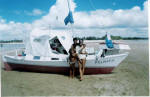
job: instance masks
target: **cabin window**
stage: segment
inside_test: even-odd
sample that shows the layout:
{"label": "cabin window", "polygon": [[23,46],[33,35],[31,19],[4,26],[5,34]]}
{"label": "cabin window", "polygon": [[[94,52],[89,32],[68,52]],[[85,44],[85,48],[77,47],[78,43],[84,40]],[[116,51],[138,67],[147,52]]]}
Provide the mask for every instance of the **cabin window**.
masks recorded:
{"label": "cabin window", "polygon": [[50,48],[52,49],[53,53],[63,54],[67,54],[67,51],[66,51],[57,37],[52,38],[54,39],[49,40]]}
{"label": "cabin window", "polygon": [[51,60],[59,60],[59,58],[51,58]]}

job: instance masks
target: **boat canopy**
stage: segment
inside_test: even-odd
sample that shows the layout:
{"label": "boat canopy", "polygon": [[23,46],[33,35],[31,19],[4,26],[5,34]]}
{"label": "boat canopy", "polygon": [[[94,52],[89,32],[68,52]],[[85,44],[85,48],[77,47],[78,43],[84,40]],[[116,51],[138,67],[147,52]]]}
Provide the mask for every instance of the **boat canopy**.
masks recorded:
{"label": "boat canopy", "polygon": [[[30,39],[29,37],[28,42],[25,43],[26,48],[25,51],[26,54],[36,56],[45,56],[45,57],[49,56],[56,55],[53,51],[52,47],[51,49],[50,41],[55,39],[59,40],[60,43],[62,45],[57,48],[63,48],[63,49],[66,53],[66,54],[68,53],[71,46],[73,42],[72,37],[69,33],[65,32],[62,32],[61,30],[61,32],[53,30],[49,31],[51,30],[34,29],[30,34]],[[59,52],[58,53],[59,55]]]}

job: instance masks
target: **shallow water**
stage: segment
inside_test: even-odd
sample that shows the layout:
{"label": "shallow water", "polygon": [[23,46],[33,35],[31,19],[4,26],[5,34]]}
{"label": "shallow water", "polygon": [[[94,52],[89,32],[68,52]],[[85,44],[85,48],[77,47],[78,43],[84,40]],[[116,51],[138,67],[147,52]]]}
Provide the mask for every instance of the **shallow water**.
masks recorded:
{"label": "shallow water", "polygon": [[5,44],[0,44],[0,54],[3,53],[14,50],[18,49],[25,48],[25,47],[23,43],[3,43]]}
{"label": "shallow water", "polygon": [[[84,80],[80,82],[78,78],[78,77],[74,79],[69,79],[68,76],[64,75],[53,74],[39,73],[26,72],[10,71],[4,71],[3,68],[1,74],[2,92],[2,96],[67,96],[65,95],[72,96],[76,96],[74,95],[81,96],[103,96],[101,95],[110,96],[145,96],[149,95],[149,65],[148,60],[149,62],[148,56],[149,58],[148,52],[149,54],[148,47],[148,41],[146,40],[141,40],[135,41],[129,40],[121,41],[129,44],[131,48],[129,56],[114,70],[112,74],[87,75],[84,76]],[[91,43],[93,44],[88,44],[95,46],[95,44]],[[3,66],[3,63],[0,64]]]}

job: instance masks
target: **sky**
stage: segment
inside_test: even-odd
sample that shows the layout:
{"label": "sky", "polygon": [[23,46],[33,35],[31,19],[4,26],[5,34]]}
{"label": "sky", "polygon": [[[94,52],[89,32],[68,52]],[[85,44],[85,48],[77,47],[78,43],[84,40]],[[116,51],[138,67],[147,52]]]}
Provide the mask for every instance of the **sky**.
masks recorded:
{"label": "sky", "polygon": [[[73,15],[75,23],[73,25],[73,32],[70,32],[75,36],[92,36],[101,37],[107,32],[108,32],[112,35],[120,36],[125,37],[148,37],[148,23],[147,8],[148,10],[147,4],[148,4],[147,0],[70,0],[71,11],[72,10],[73,11]],[[67,0],[0,0],[0,40],[23,39],[24,34],[28,33],[32,33],[32,30],[38,28],[44,27],[48,30],[50,25],[52,29],[57,30],[61,32],[62,31],[71,30],[70,25],[65,26],[63,22],[68,13],[68,9]],[[57,19],[55,18],[58,17]]]}

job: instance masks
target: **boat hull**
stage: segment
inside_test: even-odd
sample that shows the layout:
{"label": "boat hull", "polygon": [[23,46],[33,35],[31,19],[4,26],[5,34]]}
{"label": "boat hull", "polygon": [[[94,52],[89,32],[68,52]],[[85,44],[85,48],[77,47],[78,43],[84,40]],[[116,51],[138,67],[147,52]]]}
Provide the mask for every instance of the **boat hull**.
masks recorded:
{"label": "boat hull", "polygon": [[[15,70],[24,71],[41,72],[54,73],[65,74],[69,74],[69,63],[65,60],[33,60],[32,58],[28,59],[24,59],[23,57],[19,57],[17,58],[13,56],[4,56],[4,62],[6,71],[7,70]],[[111,56],[107,56],[103,58],[99,57],[99,58],[92,56],[87,57],[87,60],[85,66],[85,74],[106,74],[111,73],[113,69],[119,65],[128,55],[128,53],[124,53],[124,54],[113,55]],[[78,75],[78,64],[76,64],[76,72]]]}
{"label": "boat hull", "polygon": [[[21,64],[7,63],[5,61],[4,65],[5,63],[5,70],[11,71],[11,70],[26,71],[34,72],[49,73],[64,74],[69,74],[69,67],[58,67],[44,66],[31,65]],[[107,74],[112,72],[112,70],[116,67],[109,67],[95,68],[94,67],[90,68],[86,67],[85,70],[85,74]],[[78,67],[76,67],[76,74],[80,73],[79,72]]]}

